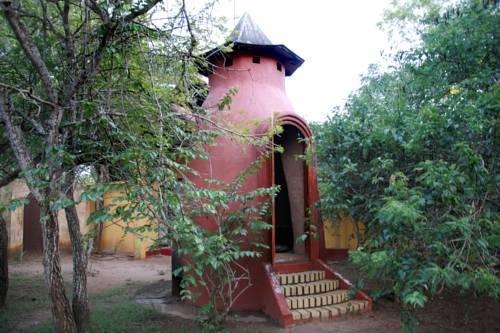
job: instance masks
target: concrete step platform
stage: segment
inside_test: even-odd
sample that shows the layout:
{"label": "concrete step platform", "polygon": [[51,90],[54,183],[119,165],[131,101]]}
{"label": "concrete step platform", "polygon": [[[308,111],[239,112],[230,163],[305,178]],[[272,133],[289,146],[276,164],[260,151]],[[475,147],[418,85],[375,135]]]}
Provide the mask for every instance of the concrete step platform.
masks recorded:
{"label": "concrete step platform", "polygon": [[310,270],[312,271],[307,271],[291,273],[280,274],[278,275],[279,281],[281,286],[288,285],[305,283],[323,280],[325,279],[325,272],[318,270]]}
{"label": "concrete step platform", "polygon": [[293,296],[299,296],[316,294],[328,292],[335,290],[339,287],[339,281],[331,279],[327,279],[308,283],[304,283],[285,285],[281,287],[283,292],[286,297]]}
{"label": "concrete step platform", "polygon": [[294,321],[305,321],[319,319],[329,319],[337,317],[362,311],[368,307],[368,301],[364,300],[353,300],[345,302],[331,305],[302,309],[293,310],[291,311]]}
{"label": "concrete step platform", "polygon": [[348,296],[349,290],[335,290],[335,291],[312,295],[286,297],[287,304],[290,310],[301,309],[313,308],[323,306],[332,305],[348,301]]}

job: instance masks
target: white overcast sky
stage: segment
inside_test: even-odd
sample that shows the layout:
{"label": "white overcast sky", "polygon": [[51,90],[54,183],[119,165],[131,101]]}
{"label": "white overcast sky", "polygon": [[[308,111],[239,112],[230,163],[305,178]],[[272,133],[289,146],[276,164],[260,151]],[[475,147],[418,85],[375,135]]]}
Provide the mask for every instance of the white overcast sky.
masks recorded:
{"label": "white overcast sky", "polygon": [[360,75],[366,72],[369,64],[381,61],[380,50],[389,48],[387,35],[375,26],[382,18],[383,9],[390,7],[390,0],[366,0],[362,1],[335,0],[221,0],[215,11],[229,18],[228,29],[232,29],[234,25],[233,17],[235,12],[237,20],[246,10],[274,44],[284,44],[304,59],[304,63],[292,76],[287,78],[287,92],[297,112],[308,121],[324,121],[335,105],[343,105],[350,92],[358,88],[360,84]]}

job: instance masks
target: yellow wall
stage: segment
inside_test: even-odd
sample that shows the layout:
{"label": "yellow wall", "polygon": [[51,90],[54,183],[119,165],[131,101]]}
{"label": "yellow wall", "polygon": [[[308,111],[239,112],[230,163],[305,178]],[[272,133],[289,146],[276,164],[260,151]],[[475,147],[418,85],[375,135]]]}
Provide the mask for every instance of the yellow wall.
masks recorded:
{"label": "yellow wall", "polygon": [[[9,238],[8,251],[10,256],[16,256],[22,253],[23,249],[23,236],[24,214],[24,205],[11,212],[7,211],[2,214],[7,224],[7,229]],[[0,189],[0,201],[5,202],[15,199],[26,197],[31,193],[24,179],[17,179]],[[91,213],[95,211],[95,202],[82,202],[77,205],[77,211],[80,222],[80,230],[84,236],[90,229],[86,222]],[[59,242],[61,249],[68,250],[72,249],[64,210],[60,210],[58,213],[60,236],[59,234]],[[84,189],[80,186],[75,189],[75,200],[77,200]]]}
{"label": "yellow wall", "polygon": [[[353,250],[358,247],[357,231],[354,220],[350,216],[346,217],[342,216],[339,220],[335,221],[328,220],[324,221],[325,248],[330,249],[348,249]],[[357,223],[361,231],[361,234],[363,234],[364,226],[362,223]]]}
{"label": "yellow wall", "polygon": [[[98,245],[100,251],[133,255],[138,258],[144,258],[147,251],[157,237],[154,232],[146,232],[140,235],[129,233],[125,235],[124,228],[128,225],[122,221],[110,221],[103,224],[100,242]],[[23,252],[23,239],[24,207],[21,207],[12,212],[4,212],[3,216],[7,224],[7,228],[9,237],[9,245],[8,243],[9,256],[16,256]],[[0,189],[0,201],[7,202],[14,199],[28,196],[30,192],[24,180],[22,179],[17,179]],[[84,236],[93,226],[87,224],[87,218],[96,210],[95,202],[82,202],[77,205],[77,211],[80,221],[80,229]],[[71,244],[67,224],[64,211],[62,210],[58,212],[60,235],[60,245],[61,249],[71,250]],[[108,207],[112,210],[119,206],[124,206],[128,203],[118,199],[123,196],[123,192],[117,191],[110,191],[104,194],[104,206]],[[140,226],[149,223],[145,220],[136,220],[129,225],[134,226]],[[83,189],[80,187],[75,190],[75,199],[78,200]]]}
{"label": "yellow wall", "polygon": [[[145,219],[138,219],[133,221],[127,222],[115,219],[104,223],[102,228],[99,247],[100,251],[104,252],[119,253],[131,255],[137,258],[145,258],[145,253],[157,238],[156,232],[150,231],[139,234],[130,232],[125,233],[126,227],[139,227],[150,223]],[[128,205],[127,201],[123,199],[124,192],[120,190],[112,190],[105,193],[103,198],[104,206],[109,209],[112,214],[117,207]]]}

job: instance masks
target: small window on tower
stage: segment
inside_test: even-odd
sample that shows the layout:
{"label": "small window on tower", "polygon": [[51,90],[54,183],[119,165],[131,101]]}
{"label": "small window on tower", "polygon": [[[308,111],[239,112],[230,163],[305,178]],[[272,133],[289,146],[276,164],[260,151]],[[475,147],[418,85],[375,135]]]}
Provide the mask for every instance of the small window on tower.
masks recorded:
{"label": "small window on tower", "polygon": [[260,56],[253,56],[253,63],[260,64]]}
{"label": "small window on tower", "polygon": [[229,67],[233,65],[233,59],[230,57],[226,57],[228,58],[225,58],[224,62],[224,66],[227,67]]}
{"label": "small window on tower", "polygon": [[281,72],[282,71],[282,67],[281,63],[278,62],[277,65],[277,70]]}

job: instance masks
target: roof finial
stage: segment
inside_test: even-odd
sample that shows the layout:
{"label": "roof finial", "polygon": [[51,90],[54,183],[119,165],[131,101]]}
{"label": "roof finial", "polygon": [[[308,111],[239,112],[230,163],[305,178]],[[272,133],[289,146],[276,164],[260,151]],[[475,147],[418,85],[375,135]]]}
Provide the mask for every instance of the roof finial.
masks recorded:
{"label": "roof finial", "polygon": [[236,25],[236,1],[238,0],[233,0],[233,25]]}
{"label": "roof finial", "polygon": [[236,25],[231,35],[232,42],[236,42],[240,43],[258,45],[272,45],[272,42],[270,40],[259,27],[257,24],[256,25],[247,11],[242,16],[239,21]]}
{"label": "roof finial", "polygon": [[[205,59],[211,64],[215,64],[225,53],[250,53],[256,56],[267,56],[275,59],[279,62],[279,66],[285,66],[285,75],[289,76],[293,74],[297,68],[301,66],[304,60],[284,45],[280,44],[272,44],[271,40],[267,37],[264,33],[253,21],[248,12],[245,12],[235,26],[225,45],[233,44],[231,51],[226,51],[219,47],[206,52],[204,55]],[[213,72],[211,68],[208,70],[204,70],[202,74],[207,75]]]}

